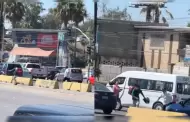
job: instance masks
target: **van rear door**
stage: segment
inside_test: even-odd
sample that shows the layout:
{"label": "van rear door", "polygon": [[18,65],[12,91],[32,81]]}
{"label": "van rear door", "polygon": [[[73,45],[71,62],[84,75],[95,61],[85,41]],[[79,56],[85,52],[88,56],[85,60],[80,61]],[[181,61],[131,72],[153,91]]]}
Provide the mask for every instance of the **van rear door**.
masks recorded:
{"label": "van rear door", "polygon": [[176,79],[176,90],[177,98],[180,100],[186,100],[190,98],[190,77],[184,76],[177,76]]}

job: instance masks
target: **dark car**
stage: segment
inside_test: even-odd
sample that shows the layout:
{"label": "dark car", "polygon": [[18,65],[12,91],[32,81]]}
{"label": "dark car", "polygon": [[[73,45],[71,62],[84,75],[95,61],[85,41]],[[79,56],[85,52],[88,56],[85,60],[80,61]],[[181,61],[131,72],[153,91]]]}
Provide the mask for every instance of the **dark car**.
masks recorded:
{"label": "dark car", "polygon": [[177,102],[179,103],[174,103],[166,107],[166,110],[169,111],[183,113],[188,114],[186,115],[190,116],[190,98],[188,99],[183,101]]}
{"label": "dark car", "polygon": [[112,112],[116,107],[116,105],[117,103],[115,94],[109,90],[106,86],[100,83],[97,83],[96,81],[95,86],[95,109],[99,109],[104,110],[102,111],[106,114],[111,114]]}
{"label": "dark car", "polygon": [[17,67],[18,68],[16,72],[18,72],[16,74],[18,75],[16,76],[21,76],[22,78],[23,74],[23,69],[21,64],[19,63],[3,63],[1,70],[2,73],[3,71],[3,74],[11,76],[15,75],[14,74],[14,70],[13,69]]}
{"label": "dark car", "polygon": [[70,105],[62,104],[60,105],[32,105],[22,106],[18,108],[15,112],[13,116],[8,118],[7,122],[24,122],[28,121],[33,122],[33,121],[48,122],[94,122],[94,110],[93,106],[88,106],[74,105]]}
{"label": "dark car", "polygon": [[51,70],[48,74],[47,77],[48,80],[54,80],[55,78],[55,76],[57,73],[61,73],[56,69]]}

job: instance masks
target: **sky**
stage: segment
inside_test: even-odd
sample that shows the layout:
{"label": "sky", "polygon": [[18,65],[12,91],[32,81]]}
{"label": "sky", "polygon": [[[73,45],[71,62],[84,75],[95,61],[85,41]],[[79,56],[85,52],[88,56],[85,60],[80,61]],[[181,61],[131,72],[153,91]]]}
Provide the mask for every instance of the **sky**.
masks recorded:
{"label": "sky", "polygon": [[[190,15],[188,15],[188,11],[190,8],[190,0],[176,0],[173,2],[169,2],[166,4],[167,8],[166,9],[172,13],[174,17],[174,20],[172,20],[169,18],[163,8],[162,12],[163,10],[163,15],[168,18],[168,23],[169,21],[170,26],[185,27],[190,20]],[[132,20],[137,21],[144,21],[145,19],[145,15],[141,15],[140,12],[140,8],[133,8],[129,7],[130,5],[129,3],[133,0],[99,0],[100,7],[102,2],[106,3],[107,7],[110,8],[114,8],[119,7],[122,9],[126,7],[128,8],[128,13],[131,14],[132,18]],[[85,6],[87,10],[90,17],[93,17],[94,8],[93,5],[93,0],[84,0]],[[48,9],[56,6],[56,3],[52,1],[55,1],[53,0],[39,0],[44,3],[44,8]],[[10,24],[6,24],[6,28],[9,28],[10,26]],[[43,14],[47,13],[47,11],[46,10]],[[97,13],[100,15],[101,13],[102,12]]]}

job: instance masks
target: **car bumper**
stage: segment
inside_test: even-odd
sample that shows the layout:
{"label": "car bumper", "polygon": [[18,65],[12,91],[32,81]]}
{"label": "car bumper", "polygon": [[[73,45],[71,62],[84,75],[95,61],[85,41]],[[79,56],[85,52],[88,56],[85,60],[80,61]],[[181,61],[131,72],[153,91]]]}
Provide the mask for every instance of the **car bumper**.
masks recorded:
{"label": "car bumper", "polygon": [[95,108],[98,109],[110,108],[115,109],[116,108],[116,104],[117,104],[115,100],[115,102],[113,101],[105,101],[99,100],[95,100]]}

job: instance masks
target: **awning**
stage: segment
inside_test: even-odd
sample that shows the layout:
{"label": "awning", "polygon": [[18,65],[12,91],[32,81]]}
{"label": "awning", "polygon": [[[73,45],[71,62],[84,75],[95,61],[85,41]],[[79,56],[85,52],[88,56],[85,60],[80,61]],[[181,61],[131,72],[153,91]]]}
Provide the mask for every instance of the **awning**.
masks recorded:
{"label": "awning", "polygon": [[20,55],[31,56],[44,57],[48,57],[55,51],[53,50],[49,51],[43,50],[39,48],[33,48],[19,47],[14,47],[10,53],[10,54],[15,55]]}

